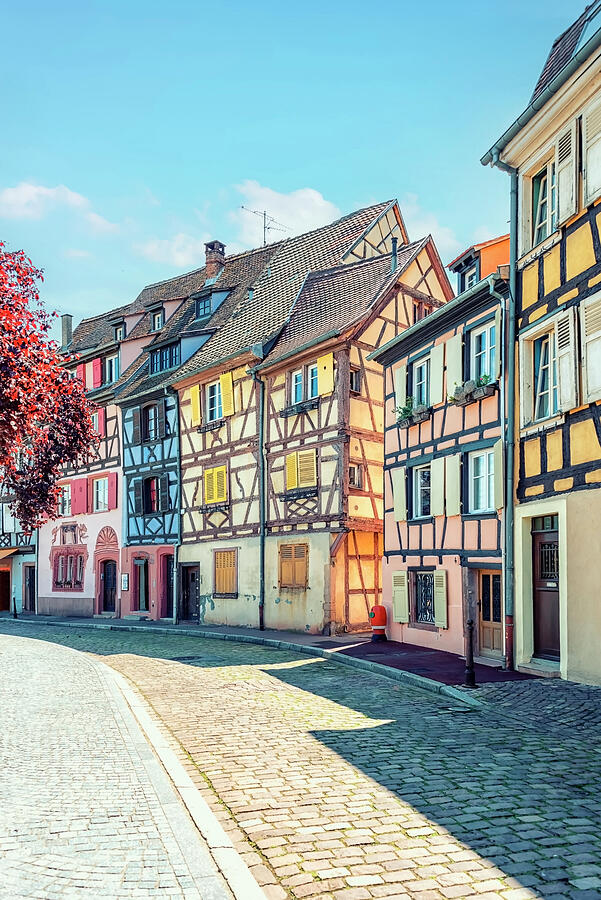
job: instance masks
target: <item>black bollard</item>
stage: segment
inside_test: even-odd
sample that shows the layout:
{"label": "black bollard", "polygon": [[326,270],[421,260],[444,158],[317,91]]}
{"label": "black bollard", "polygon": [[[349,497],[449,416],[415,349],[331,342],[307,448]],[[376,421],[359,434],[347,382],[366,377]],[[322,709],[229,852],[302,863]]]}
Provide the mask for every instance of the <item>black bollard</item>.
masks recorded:
{"label": "black bollard", "polygon": [[466,664],[464,682],[465,687],[476,688],[476,683],[474,667],[474,623],[472,619],[467,620],[467,641]]}
{"label": "black bollard", "polygon": [[13,618],[16,619],[18,618],[17,611],[16,596],[13,596]]}

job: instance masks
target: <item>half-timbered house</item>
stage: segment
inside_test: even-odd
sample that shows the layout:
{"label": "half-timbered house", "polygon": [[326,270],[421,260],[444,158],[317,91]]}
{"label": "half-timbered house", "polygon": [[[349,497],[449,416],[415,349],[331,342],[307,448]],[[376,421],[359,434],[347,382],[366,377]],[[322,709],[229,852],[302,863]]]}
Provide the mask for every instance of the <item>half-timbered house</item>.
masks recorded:
{"label": "half-timbered house", "polygon": [[497,165],[510,175],[512,196],[510,277],[517,305],[508,330],[517,325],[515,377],[519,398],[516,414],[515,521],[510,527],[516,543],[509,550],[508,568],[515,571],[515,590],[510,599],[515,620],[515,665],[571,679],[601,683],[601,599],[600,582],[601,532],[601,4],[593,3],[554,43],[527,108],[483,157],[482,163]]}
{"label": "half-timbered house", "polygon": [[182,586],[181,617],[213,622],[319,631],[367,623],[368,607],[379,596],[378,565],[381,549],[382,387],[378,364],[368,364],[364,357],[381,341],[453,295],[431,238],[410,245],[395,201],[360,211],[316,231],[246,254],[246,265],[258,260],[261,266],[247,278],[235,277],[232,268],[242,257],[225,257],[212,289],[228,289],[221,316],[210,339],[177,374],[174,383],[181,399],[182,531],[178,558]]}
{"label": "half-timbered house", "polygon": [[0,612],[35,612],[36,588],[36,534],[26,534],[11,511],[9,502],[0,502]]}
{"label": "half-timbered house", "polygon": [[472,619],[476,626],[475,653],[504,662],[505,653],[502,584],[503,438],[505,391],[502,377],[504,308],[509,286],[499,273],[474,285],[376,351],[373,358],[385,366],[384,494],[385,502],[383,596],[388,615],[388,636],[401,642],[463,654],[467,620]]}

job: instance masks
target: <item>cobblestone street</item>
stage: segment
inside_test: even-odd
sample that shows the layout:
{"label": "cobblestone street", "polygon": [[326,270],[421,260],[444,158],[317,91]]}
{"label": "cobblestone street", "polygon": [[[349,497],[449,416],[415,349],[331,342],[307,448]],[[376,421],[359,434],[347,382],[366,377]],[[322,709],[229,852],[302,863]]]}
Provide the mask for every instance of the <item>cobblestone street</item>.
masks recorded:
{"label": "cobblestone street", "polygon": [[[96,704],[98,677],[84,658],[74,669],[75,684],[62,682],[55,669],[58,643],[95,654],[131,681],[147,700],[185,765],[271,900],[311,897],[362,900],[374,897],[449,898],[601,898],[601,732],[599,717],[580,715],[579,728],[570,728],[571,685],[534,681],[489,686],[481,694],[489,703],[482,709],[466,708],[458,701],[401,685],[324,660],[263,647],[185,636],[52,627],[0,621],[1,633],[50,641],[47,651],[26,654],[23,640],[0,639],[15,661],[2,683],[3,782],[26,798],[18,807],[20,817],[37,792],[45,835],[49,808],[55,816],[72,793],[66,785],[75,769],[89,784],[105,813],[96,837],[106,842],[119,840],[104,833],[110,805],[102,793],[118,774],[137,824],[121,840],[145,849],[134,856],[138,865],[152,847],[152,867],[173,836],[142,789],[133,796],[122,747],[117,754],[110,729],[99,743],[99,733],[107,730]],[[39,722],[28,721],[29,688],[41,682],[76,706],[68,714],[79,732],[78,716],[86,715],[86,754],[65,767],[55,746],[55,732],[65,711],[52,702]],[[8,876],[32,878],[31,852],[17,836],[2,838]],[[599,710],[599,689],[578,689],[575,703]],[[52,851],[72,865],[77,846]],[[94,842],[85,825],[82,849],[82,858]],[[178,879],[180,870],[166,865],[165,877]],[[55,786],[46,775],[58,767]],[[38,842],[39,835],[29,830],[28,842]],[[561,716],[555,721],[555,703],[561,705]],[[45,759],[45,779],[37,772]]]}

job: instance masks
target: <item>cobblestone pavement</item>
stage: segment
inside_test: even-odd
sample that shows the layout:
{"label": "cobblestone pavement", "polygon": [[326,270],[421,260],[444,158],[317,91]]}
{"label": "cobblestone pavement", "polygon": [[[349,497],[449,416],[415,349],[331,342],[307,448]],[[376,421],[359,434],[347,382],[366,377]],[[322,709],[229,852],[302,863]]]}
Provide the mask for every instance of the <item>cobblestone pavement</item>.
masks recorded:
{"label": "cobblestone pavement", "polygon": [[542,678],[525,681],[483,685],[477,692],[477,696],[481,699],[494,704],[500,709],[511,715],[519,715],[521,709],[525,709],[531,724],[537,723],[543,728],[558,730],[574,730],[584,735],[595,735],[598,741],[601,737],[601,686],[591,686],[569,682],[558,679]]}
{"label": "cobblestone pavement", "polygon": [[141,897],[190,898],[224,900],[231,897],[196,830],[143,737],[123,699],[118,695],[108,671],[82,654],[20,636],[0,637],[0,898],[108,897],[113,898]]}
{"label": "cobblestone pavement", "polygon": [[526,700],[523,723],[496,712],[495,705],[483,710],[463,708],[460,703],[322,660],[261,647],[184,636],[87,630],[3,623],[0,630],[35,636],[98,654],[135,684],[179,747],[179,753],[268,895],[274,899],[315,897],[325,900],[370,900],[373,896],[425,900],[471,897],[486,900],[601,898],[601,747],[596,730],[566,728],[560,736],[553,726],[553,711],[533,719]]}

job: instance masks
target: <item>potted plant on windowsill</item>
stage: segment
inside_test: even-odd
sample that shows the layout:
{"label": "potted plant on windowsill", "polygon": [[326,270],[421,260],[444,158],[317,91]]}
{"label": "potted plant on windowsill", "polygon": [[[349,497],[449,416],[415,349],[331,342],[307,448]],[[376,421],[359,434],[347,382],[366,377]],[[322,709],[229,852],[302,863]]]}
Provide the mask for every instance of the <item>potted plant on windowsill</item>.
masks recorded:
{"label": "potted plant on windowsill", "polygon": [[397,421],[400,428],[405,429],[409,428],[412,424],[417,424],[426,420],[430,417],[431,412],[430,408],[423,404],[414,405],[414,401],[413,397],[408,397],[404,406],[396,408],[397,417]]}
{"label": "potted plant on windowsill", "polygon": [[489,375],[484,375],[475,380],[469,380],[460,385],[456,384],[452,395],[447,398],[449,402],[458,406],[465,406],[474,401],[493,394],[497,389],[497,385],[496,381],[492,381]]}
{"label": "potted plant on windowsill", "polygon": [[431,411],[430,408],[423,404],[418,404],[414,409],[412,419],[413,423],[416,424],[427,420],[430,416]]}
{"label": "potted plant on windowsill", "polygon": [[489,375],[486,374],[479,377],[476,381],[476,386],[472,393],[473,399],[479,399],[487,396],[491,396],[495,391],[497,386],[495,381],[494,383]]}

